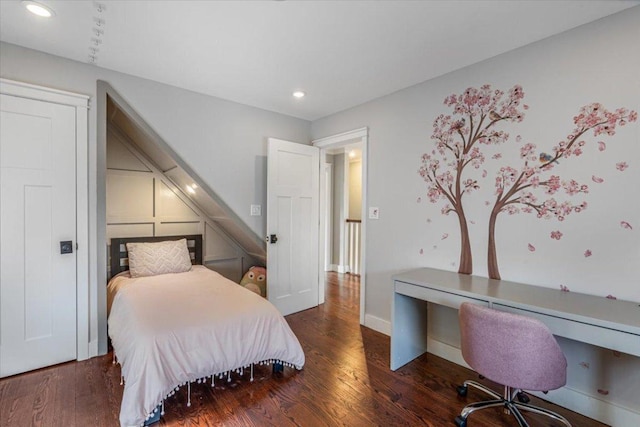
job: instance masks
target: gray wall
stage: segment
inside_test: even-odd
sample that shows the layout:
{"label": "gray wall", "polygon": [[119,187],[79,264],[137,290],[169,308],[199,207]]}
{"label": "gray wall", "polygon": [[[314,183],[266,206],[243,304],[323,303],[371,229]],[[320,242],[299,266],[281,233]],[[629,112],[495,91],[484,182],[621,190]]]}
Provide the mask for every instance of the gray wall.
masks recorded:
{"label": "gray wall", "polygon": [[89,148],[90,236],[93,240],[90,249],[91,301],[90,308],[91,328],[91,341],[99,340],[99,349],[106,352],[106,305],[104,288],[106,277],[106,247],[104,226],[105,196],[104,188],[105,165],[105,152],[104,141],[99,145],[97,117],[102,107],[96,105],[97,80],[103,80],[110,84],[171,147],[227,204],[259,236],[265,235],[265,218],[249,216],[249,204],[260,204],[266,208],[266,139],[272,137],[304,143],[310,143],[310,122],[147,80],[5,43],[0,43],[0,77],[90,95],[92,99],[89,115]]}
{"label": "gray wall", "polygon": [[[474,274],[487,276],[487,203],[495,198],[494,180],[500,165],[522,164],[515,136],[521,134],[526,141],[535,142],[541,150],[550,148],[569,134],[574,126],[573,119],[580,107],[598,101],[611,110],[622,107],[640,111],[640,57],[637,45],[640,38],[640,6],[372,101],[362,105],[313,122],[311,135],[316,139],[367,126],[369,130],[368,161],[368,205],[380,207],[380,220],[367,222],[366,251],[366,317],[389,326],[393,273],[425,266],[456,271],[460,251],[459,230],[455,213],[445,216],[440,212],[445,203],[429,203],[426,184],[418,174],[422,155],[434,149],[432,124],[438,115],[453,113],[443,102],[446,96],[486,84],[507,91],[516,84],[522,85],[526,94],[524,102],[530,106],[523,121],[505,129],[513,136],[510,142],[498,148],[487,149],[487,160],[480,170],[469,170],[469,176],[480,179],[481,189],[466,197],[474,258]],[[640,302],[640,290],[638,286],[640,242],[636,231],[640,226],[640,201],[627,190],[640,184],[640,124],[636,122],[619,127],[614,137],[585,135],[586,144],[583,156],[562,161],[557,169],[563,178],[589,184],[588,209],[561,222],[541,219],[523,213],[501,217],[498,231],[501,278],[559,289],[561,284],[574,291]],[[591,396],[616,402],[640,412],[637,398],[624,392],[640,381],[640,364],[637,358],[618,358],[581,345],[565,346],[569,357],[572,386]],[[449,330],[433,331],[445,342],[455,340],[455,334]],[[564,236],[560,241],[548,237],[553,230],[563,230]],[[616,170],[615,164],[626,160],[630,167],[623,172]],[[619,221],[637,222],[632,230],[622,228]],[[599,152],[596,143],[599,139],[607,142],[607,150]],[[605,179],[603,184],[594,183],[593,176]],[[443,312],[444,325],[453,317]],[[563,193],[555,196],[563,201],[567,196]],[[487,170],[486,181],[481,177],[483,169]],[[605,398],[598,388],[609,393]],[[585,256],[587,248],[594,254]]]}

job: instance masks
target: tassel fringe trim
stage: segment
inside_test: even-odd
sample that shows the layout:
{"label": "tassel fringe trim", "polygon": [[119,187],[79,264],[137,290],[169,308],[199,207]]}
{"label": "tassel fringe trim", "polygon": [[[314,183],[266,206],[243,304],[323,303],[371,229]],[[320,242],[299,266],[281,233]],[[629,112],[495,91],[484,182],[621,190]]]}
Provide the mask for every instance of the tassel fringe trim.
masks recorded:
{"label": "tassel fringe trim", "polygon": [[[187,391],[188,395],[187,400],[187,407],[191,407],[191,383],[194,382],[201,384],[205,384],[210,377],[211,379],[211,387],[215,387],[215,377],[222,379],[226,376],[226,382],[231,382],[231,373],[236,373],[243,377],[244,373],[244,369],[250,368],[250,382],[254,382],[254,365],[261,365],[259,366],[278,364],[284,366],[301,370],[302,368],[290,363],[275,359],[268,359],[241,367],[234,369],[209,375],[184,382],[171,389],[165,396],[147,416],[145,422],[154,417],[160,409],[160,415],[164,415],[164,401],[175,394],[182,386],[187,385]],[[121,376],[121,385],[124,385],[124,377]],[[114,363],[116,363],[116,359],[114,354]],[[140,426],[144,426],[143,422]]]}

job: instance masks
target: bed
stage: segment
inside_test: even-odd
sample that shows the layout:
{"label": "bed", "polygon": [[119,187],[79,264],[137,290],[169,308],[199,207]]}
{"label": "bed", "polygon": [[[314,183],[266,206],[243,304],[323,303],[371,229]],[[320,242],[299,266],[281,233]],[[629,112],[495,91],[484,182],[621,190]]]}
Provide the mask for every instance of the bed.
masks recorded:
{"label": "bed", "polygon": [[[306,359],[299,342],[278,310],[268,301],[202,265],[201,236],[173,236],[160,238],[111,239],[111,279],[108,285],[108,330],[114,350],[114,359],[120,364],[124,387],[120,416],[121,426],[140,426],[158,417],[164,399],[184,385],[190,390],[191,384],[244,369],[253,371],[253,364],[272,363],[301,370]],[[169,247],[181,260],[177,268],[169,260],[158,270],[153,263],[166,255],[156,251],[158,246]],[[139,274],[144,263],[151,265],[151,274]],[[151,261],[139,256],[144,252]]]}

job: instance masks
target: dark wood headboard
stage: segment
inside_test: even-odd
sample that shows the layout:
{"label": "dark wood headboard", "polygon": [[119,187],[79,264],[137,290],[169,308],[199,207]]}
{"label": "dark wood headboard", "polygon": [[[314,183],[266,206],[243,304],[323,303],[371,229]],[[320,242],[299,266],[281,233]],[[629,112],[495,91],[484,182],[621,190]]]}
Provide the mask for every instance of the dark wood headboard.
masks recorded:
{"label": "dark wood headboard", "polygon": [[121,272],[129,269],[128,262],[128,255],[126,247],[126,243],[137,242],[156,242],[174,240],[179,240],[183,238],[187,239],[187,244],[191,259],[193,265],[203,265],[203,254],[202,235],[186,235],[182,236],[166,236],[144,237],[118,238],[112,238],[111,241],[110,255],[111,259],[110,266],[110,278]]}

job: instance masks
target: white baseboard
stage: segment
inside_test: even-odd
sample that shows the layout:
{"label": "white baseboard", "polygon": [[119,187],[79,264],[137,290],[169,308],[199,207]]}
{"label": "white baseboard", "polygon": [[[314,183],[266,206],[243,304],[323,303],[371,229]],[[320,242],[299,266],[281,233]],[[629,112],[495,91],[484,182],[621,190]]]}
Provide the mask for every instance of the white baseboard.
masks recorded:
{"label": "white baseboard", "polygon": [[471,369],[469,365],[465,362],[460,349],[458,348],[434,339],[427,337],[427,344],[428,352],[444,359],[465,367]]}
{"label": "white baseboard", "polygon": [[326,271],[332,271],[343,274],[346,273],[350,272],[350,268],[349,265],[347,265],[329,264],[329,270]]}
{"label": "white baseboard", "polygon": [[[588,417],[612,426],[640,425],[640,413],[613,403],[604,401],[576,390],[569,387],[564,387],[557,390],[551,391],[547,394],[540,392],[531,392],[531,394],[545,400],[556,404]],[[427,342],[428,352],[442,358],[462,366],[469,367],[464,361],[460,349],[441,342],[429,337]]]}
{"label": "white baseboard", "polygon": [[391,335],[391,323],[388,321],[378,317],[369,314],[365,314],[365,321],[364,326],[386,335],[389,336]]}
{"label": "white baseboard", "polygon": [[98,340],[96,339],[89,342],[89,358],[94,357],[99,355],[98,347]]}

